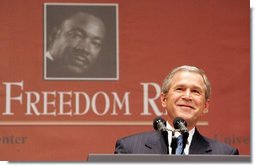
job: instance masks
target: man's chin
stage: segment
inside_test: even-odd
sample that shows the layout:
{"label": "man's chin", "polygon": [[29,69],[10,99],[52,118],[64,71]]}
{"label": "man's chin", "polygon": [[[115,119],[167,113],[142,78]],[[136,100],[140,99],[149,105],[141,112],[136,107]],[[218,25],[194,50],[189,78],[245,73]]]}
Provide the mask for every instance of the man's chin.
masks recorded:
{"label": "man's chin", "polygon": [[176,115],[176,117],[180,117],[184,119],[186,121],[190,121],[188,120],[192,119],[192,117],[187,115],[188,114],[180,114]]}
{"label": "man's chin", "polygon": [[83,68],[75,66],[68,66],[67,69],[69,72],[70,73],[76,75],[81,75],[87,72],[88,72],[89,67],[88,69],[88,67],[83,67]]}

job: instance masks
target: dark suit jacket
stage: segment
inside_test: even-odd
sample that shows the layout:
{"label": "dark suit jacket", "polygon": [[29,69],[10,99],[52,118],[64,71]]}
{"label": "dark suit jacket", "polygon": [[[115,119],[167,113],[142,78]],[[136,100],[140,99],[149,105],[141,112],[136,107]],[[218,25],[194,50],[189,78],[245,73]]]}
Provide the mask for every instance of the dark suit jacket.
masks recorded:
{"label": "dark suit jacket", "polygon": [[[150,132],[146,132],[125,137],[118,140],[117,140],[115,148],[115,154],[123,153],[134,154],[167,154],[168,148],[161,133],[157,131],[152,131]],[[227,144],[210,139],[203,136],[199,133],[197,129],[195,129],[195,132],[193,136],[189,151],[189,154],[209,154],[230,155],[237,155],[239,154],[238,149],[234,148]]]}

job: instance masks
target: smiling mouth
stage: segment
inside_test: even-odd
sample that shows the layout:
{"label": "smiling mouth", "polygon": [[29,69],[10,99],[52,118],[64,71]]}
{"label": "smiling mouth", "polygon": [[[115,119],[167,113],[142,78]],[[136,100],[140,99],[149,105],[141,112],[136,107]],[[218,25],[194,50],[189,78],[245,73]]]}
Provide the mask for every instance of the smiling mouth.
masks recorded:
{"label": "smiling mouth", "polygon": [[194,109],[194,107],[189,105],[184,105],[180,104],[177,106],[187,108]]}
{"label": "smiling mouth", "polygon": [[89,64],[89,60],[84,56],[80,55],[74,55],[73,58],[74,62],[79,65],[88,65]]}

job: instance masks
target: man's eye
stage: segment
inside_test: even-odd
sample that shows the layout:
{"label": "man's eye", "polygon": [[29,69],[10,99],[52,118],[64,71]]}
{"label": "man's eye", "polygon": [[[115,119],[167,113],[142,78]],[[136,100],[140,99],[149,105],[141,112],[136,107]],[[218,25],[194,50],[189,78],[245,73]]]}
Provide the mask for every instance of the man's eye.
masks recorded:
{"label": "man's eye", "polygon": [[182,91],[183,89],[184,88],[179,88],[181,87],[174,89],[177,91]]}
{"label": "man's eye", "polygon": [[196,94],[200,94],[200,91],[198,90],[192,90],[192,92]]}
{"label": "man's eye", "polygon": [[102,43],[99,41],[95,40],[93,41],[92,42],[92,43],[94,46],[99,48],[100,46],[101,48]]}
{"label": "man's eye", "polygon": [[82,38],[83,36],[83,34],[79,32],[73,31],[74,32],[70,32],[69,35],[70,37],[74,39],[77,38]]}

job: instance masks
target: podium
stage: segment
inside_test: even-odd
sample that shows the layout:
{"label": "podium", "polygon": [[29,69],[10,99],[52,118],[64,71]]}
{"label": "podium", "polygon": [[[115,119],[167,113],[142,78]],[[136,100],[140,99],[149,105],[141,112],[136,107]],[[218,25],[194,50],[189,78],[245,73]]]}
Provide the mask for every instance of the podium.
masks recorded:
{"label": "podium", "polygon": [[177,155],[157,154],[89,154],[87,158],[88,163],[89,162],[190,162],[211,162],[209,163],[217,162],[225,162],[223,163],[233,162],[237,163],[238,162],[243,163],[247,163],[251,162],[251,156],[249,155]]}

